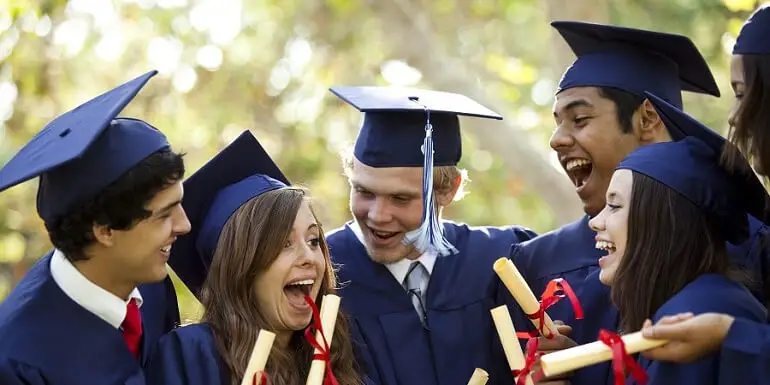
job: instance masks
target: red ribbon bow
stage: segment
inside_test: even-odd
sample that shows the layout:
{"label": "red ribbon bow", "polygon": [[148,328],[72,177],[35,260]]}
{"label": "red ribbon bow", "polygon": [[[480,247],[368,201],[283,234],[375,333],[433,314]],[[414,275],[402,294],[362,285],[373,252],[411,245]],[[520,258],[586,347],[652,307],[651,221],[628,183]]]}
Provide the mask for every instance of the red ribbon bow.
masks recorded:
{"label": "red ribbon bow", "polygon": [[[311,306],[313,317],[313,323],[307,327],[304,333],[305,337],[312,346],[320,352],[313,355],[313,360],[324,360],[326,368],[324,379],[324,385],[339,385],[335,376],[333,375],[331,365],[330,349],[324,332],[320,317],[320,313],[315,303],[310,297],[306,295],[304,300]],[[323,344],[323,346],[316,340],[314,331],[318,330],[320,332]]]}
{"label": "red ribbon bow", "polygon": [[[259,371],[261,372],[256,372],[253,377],[252,385],[269,385],[269,381],[267,375],[264,371]],[[258,374],[261,374],[260,378],[258,379]]]}
{"label": "red ribbon bow", "polygon": [[[545,311],[566,296],[571,303],[575,315],[575,319],[583,319],[583,310],[576,295],[567,281],[561,278],[557,278],[550,281],[542,294],[539,309],[534,313],[525,315],[531,320],[539,320],[539,326],[537,331],[542,335],[549,339],[554,337],[553,330],[547,335],[544,334],[545,322]],[[529,338],[538,336],[537,332],[516,332],[518,338]]]}
{"label": "red ribbon bow", "polygon": [[615,385],[623,385],[625,381],[625,369],[629,370],[631,375],[639,385],[645,385],[648,380],[648,376],[644,370],[626,351],[624,343],[620,336],[607,330],[603,329],[599,333],[599,340],[611,348],[613,357],[612,364],[615,380]]}
{"label": "red ribbon bow", "polygon": [[537,337],[532,337],[528,339],[526,347],[525,363],[522,369],[513,369],[512,372],[514,378],[518,378],[515,385],[526,385],[526,378],[529,374],[533,374],[532,377],[533,382],[538,382],[543,372],[532,373],[532,368],[541,353],[537,352],[539,344]]}

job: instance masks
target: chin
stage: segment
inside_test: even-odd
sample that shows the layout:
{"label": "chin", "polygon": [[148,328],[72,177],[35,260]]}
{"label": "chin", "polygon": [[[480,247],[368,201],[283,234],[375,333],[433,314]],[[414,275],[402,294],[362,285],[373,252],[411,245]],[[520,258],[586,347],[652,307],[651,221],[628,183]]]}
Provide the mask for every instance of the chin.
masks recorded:
{"label": "chin", "polygon": [[601,270],[599,276],[599,278],[600,282],[606,286],[612,286],[612,284],[614,280],[614,272],[612,272],[605,270]]}

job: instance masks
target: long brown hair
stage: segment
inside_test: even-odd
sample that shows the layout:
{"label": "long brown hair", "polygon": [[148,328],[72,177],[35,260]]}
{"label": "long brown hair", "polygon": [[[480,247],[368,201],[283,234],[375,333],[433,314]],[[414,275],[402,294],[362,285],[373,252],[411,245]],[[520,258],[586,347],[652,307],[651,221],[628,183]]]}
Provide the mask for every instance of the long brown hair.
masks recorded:
{"label": "long brown hair", "polygon": [[664,303],[701,275],[710,273],[727,274],[730,268],[730,260],[726,249],[724,237],[702,210],[683,196],[659,182],[634,171],[628,218],[628,233],[626,249],[616,271],[611,290],[611,298],[618,308],[620,315],[620,331],[627,332],[638,330],[646,319],[651,318]]}
{"label": "long brown hair", "polygon": [[770,173],[770,55],[748,55],[742,55],[745,90],[735,115],[735,119],[731,121],[728,139],[734,146],[726,146],[723,155],[723,159],[728,167],[734,170],[742,164],[742,156],[750,160],[756,159],[761,168],[763,173]]}
{"label": "long brown hair", "polygon": [[[223,228],[217,246],[209,273],[201,294],[205,312],[201,320],[211,327],[218,350],[230,373],[230,383],[236,385],[241,382],[256,338],[261,329],[270,329],[265,317],[259,308],[254,287],[258,277],[267,270],[277,258],[291,232],[294,220],[303,202],[309,199],[305,190],[294,187],[288,187],[261,194],[244,204],[232,215]],[[304,384],[309,371],[314,349],[303,337],[303,331],[295,331],[292,336],[288,348],[273,346],[265,369],[272,384]],[[356,368],[347,322],[341,311],[337,318],[333,340],[330,347],[332,370],[341,385],[356,385],[362,382]],[[320,309],[322,296],[335,291],[336,279],[331,263],[325,238],[321,229],[320,244],[327,267],[316,302]]]}

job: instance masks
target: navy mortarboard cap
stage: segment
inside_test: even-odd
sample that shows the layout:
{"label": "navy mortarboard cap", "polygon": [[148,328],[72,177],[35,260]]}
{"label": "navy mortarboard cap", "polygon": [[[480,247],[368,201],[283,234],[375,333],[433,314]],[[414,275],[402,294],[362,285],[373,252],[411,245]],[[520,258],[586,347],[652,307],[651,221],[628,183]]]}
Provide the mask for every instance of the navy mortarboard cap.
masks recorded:
{"label": "navy mortarboard cap", "polygon": [[770,54],[770,4],[765,4],[759,8],[753,13],[742,27],[733,49],[733,54]]}
{"label": "navy mortarboard cap", "polygon": [[559,84],[557,93],[569,88],[578,87],[610,87],[620,89],[642,97],[644,91],[650,91],[680,108],[683,106],[681,95],[682,90],[719,96],[720,92],[706,61],[691,40],[685,36],[602,24],[572,21],[554,21],[550,24],[560,33],[578,58],[564,74]]}
{"label": "navy mortarboard cap", "polygon": [[679,141],[659,143],[641,146],[622,160],[617,169],[627,169],[647,176],[665,185],[678,193],[703,210],[724,235],[726,240],[734,244],[742,243],[749,236],[749,226],[747,214],[742,208],[738,188],[732,182],[730,177],[719,164],[720,153],[695,137],[688,137]]}
{"label": "navy mortarboard cap", "polygon": [[[718,157],[713,162],[718,163],[722,152],[727,141],[724,137],[687,114],[654,94],[648,92],[644,94],[653,105],[667,128],[673,140],[677,141],[689,137],[694,137],[709,147]],[[730,183],[737,188],[738,194],[737,199],[743,207],[743,211],[763,221],[765,220],[765,210],[768,200],[768,195],[762,183],[753,171],[745,158],[740,158],[740,163],[736,164],[734,170],[729,170]]]}
{"label": "navy mortarboard cap", "polygon": [[248,131],[244,131],[240,136],[184,182],[185,194],[182,205],[192,225],[192,231],[180,237],[173,246],[169,260],[169,265],[194,295],[198,296],[205,280],[223,227],[236,210],[251,199],[263,193],[284,187],[290,184],[288,180],[254,136]]}
{"label": "navy mortarboard cap", "polygon": [[456,166],[462,155],[459,115],[502,120],[502,116],[466,96],[453,93],[410,88],[369,86],[365,87],[332,87],[331,92],[364,113],[364,120],[355,144],[354,154],[357,160],[371,167],[423,167],[423,219],[421,227],[407,234],[405,241],[413,244],[421,253],[432,249],[439,255],[447,255],[456,250],[443,236],[443,230],[436,214],[433,196],[433,166]]}
{"label": "navy mortarboard cap", "polygon": [[165,137],[159,130],[140,120],[115,118],[158,71],[151,71],[97,97],[62,115],[51,122],[14,156],[0,171],[0,191],[40,176],[40,184],[37,197],[37,211],[45,222],[49,223],[69,214],[72,209],[92,198],[148,156],[169,146]]}

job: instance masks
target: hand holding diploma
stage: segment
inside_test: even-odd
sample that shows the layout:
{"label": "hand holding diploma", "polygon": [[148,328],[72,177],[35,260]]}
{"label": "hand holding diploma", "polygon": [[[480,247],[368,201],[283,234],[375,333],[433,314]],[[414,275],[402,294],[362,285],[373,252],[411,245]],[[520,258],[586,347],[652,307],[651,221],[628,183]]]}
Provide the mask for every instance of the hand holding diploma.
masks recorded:
{"label": "hand holding diploma", "polygon": [[275,338],[275,334],[263,329],[259,333],[242,380],[240,385],[253,385],[255,382],[261,385],[265,385],[263,379],[265,378],[264,371],[267,360]]}
{"label": "hand holding diploma", "polygon": [[[621,337],[605,330],[600,330],[599,341],[551,353],[541,357],[541,366],[543,373],[547,376],[557,375],[563,373],[610,360],[616,361],[620,365],[613,365],[613,369],[625,367],[639,384],[644,384],[647,379],[643,369],[629,355],[663,345],[667,341],[646,339],[638,332]],[[616,381],[622,384],[625,377],[624,370],[615,371]]]}

